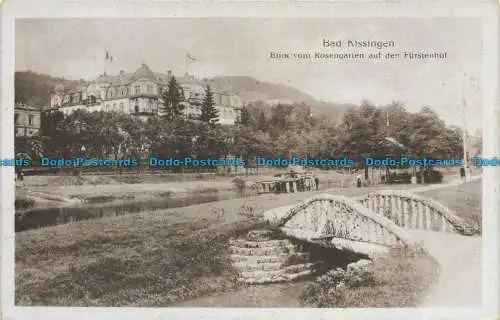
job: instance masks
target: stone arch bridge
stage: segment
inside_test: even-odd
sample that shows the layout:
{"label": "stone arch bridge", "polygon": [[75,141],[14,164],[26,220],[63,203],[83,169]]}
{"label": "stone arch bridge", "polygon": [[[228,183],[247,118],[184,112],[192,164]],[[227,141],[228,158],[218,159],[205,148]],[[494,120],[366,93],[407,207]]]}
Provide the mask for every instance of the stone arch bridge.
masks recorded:
{"label": "stone arch bridge", "polygon": [[329,194],[319,194],[296,204],[273,209],[264,213],[264,217],[275,227],[288,236],[307,241],[332,245],[339,249],[346,249],[371,256],[378,253],[386,252],[391,248],[406,248],[418,250],[422,249],[423,234],[434,233],[452,233],[465,236],[478,234],[479,230],[462,219],[450,209],[436,201],[411,193],[391,190],[373,192],[363,196],[352,198]]}

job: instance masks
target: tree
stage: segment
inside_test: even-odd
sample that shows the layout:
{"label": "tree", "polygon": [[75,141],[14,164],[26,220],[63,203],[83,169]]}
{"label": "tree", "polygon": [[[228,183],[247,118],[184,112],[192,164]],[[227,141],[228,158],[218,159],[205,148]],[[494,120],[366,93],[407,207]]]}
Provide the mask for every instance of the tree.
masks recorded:
{"label": "tree", "polygon": [[63,113],[59,111],[52,111],[48,112],[42,112],[41,117],[40,138],[44,143],[44,155],[52,155],[60,149],[61,145],[60,137],[65,135],[66,131],[64,127],[64,121],[65,117]]}
{"label": "tree", "polygon": [[207,85],[205,89],[205,94],[203,102],[201,108],[201,112],[200,119],[201,121],[213,124],[218,122],[218,117],[219,115],[217,110],[214,105],[213,96],[213,94],[209,85]]}
{"label": "tree", "polygon": [[259,116],[257,121],[257,125],[256,129],[266,132],[268,127],[267,122],[266,116],[263,110],[262,109],[259,113]]}
{"label": "tree", "polygon": [[162,95],[163,101],[163,106],[162,111],[167,121],[173,121],[177,119],[182,118],[184,107],[181,103],[184,99],[181,89],[174,76],[172,76],[169,81],[167,89]]}
{"label": "tree", "polygon": [[199,122],[197,126],[196,132],[198,132],[195,147],[194,153],[198,159],[218,158],[227,154],[227,149],[225,135],[221,126],[214,126],[209,123],[205,122]]}
{"label": "tree", "polygon": [[249,107],[244,106],[241,110],[241,111],[236,121],[236,125],[240,125],[247,126],[250,124],[250,114],[248,108]]}
{"label": "tree", "polygon": [[[271,113],[271,117],[269,121],[269,127],[271,136],[276,140],[288,127],[289,123],[287,118],[293,113],[293,107],[290,105],[277,104],[277,105],[273,107]],[[264,132],[266,128],[261,128]]]}

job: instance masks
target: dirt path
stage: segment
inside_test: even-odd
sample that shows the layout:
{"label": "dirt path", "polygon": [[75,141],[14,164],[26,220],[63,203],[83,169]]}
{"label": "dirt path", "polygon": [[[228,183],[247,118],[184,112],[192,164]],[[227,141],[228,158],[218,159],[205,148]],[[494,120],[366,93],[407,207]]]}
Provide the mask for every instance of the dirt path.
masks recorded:
{"label": "dirt path", "polygon": [[436,259],[440,266],[439,279],[431,288],[428,294],[421,303],[421,307],[478,306],[481,304],[481,294],[482,275],[481,268],[482,264],[481,253],[481,237],[471,237],[452,234],[428,231],[412,230],[407,230],[413,237],[421,241],[427,252]]}

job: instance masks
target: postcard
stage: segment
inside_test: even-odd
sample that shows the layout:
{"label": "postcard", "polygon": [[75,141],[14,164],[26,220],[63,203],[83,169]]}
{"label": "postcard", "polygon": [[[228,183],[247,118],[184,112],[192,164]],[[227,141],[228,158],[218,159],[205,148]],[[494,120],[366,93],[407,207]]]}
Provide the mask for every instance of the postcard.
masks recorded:
{"label": "postcard", "polygon": [[2,315],[4,319],[399,319],[492,319],[498,316],[499,189],[498,6],[492,1],[415,5],[407,3],[218,2],[104,1],[24,1],[5,1],[2,5],[2,139],[0,160],[2,217]]}

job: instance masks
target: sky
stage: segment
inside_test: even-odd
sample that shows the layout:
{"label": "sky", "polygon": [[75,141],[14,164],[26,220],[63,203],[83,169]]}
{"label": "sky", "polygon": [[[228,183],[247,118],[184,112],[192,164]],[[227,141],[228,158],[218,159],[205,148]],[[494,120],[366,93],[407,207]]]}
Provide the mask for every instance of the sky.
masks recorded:
{"label": "sky", "polygon": [[[188,72],[200,77],[225,76],[251,76],[260,80],[290,85],[321,100],[342,103],[359,103],[364,99],[381,106],[396,100],[404,103],[410,111],[415,112],[425,105],[430,106],[449,124],[462,125],[462,95],[466,103],[465,116],[467,130],[472,133],[482,127],[482,110],[480,93],[482,43],[481,26],[478,20],[459,18],[335,18],[115,18],[73,19],[18,19],[16,23],[15,66],[17,72],[26,70],[73,79],[93,80],[106,69],[108,74],[117,74],[121,70],[132,73],[144,62],[155,72],[172,70],[174,74],[183,74],[186,70],[186,53],[192,54],[197,60],[188,65]],[[346,40],[360,40],[395,41],[395,48],[384,48],[381,52],[447,52],[447,59],[435,60],[311,60],[278,60],[270,58],[270,52],[375,53],[379,51],[373,48],[345,48]],[[323,48],[322,39],[343,40],[344,48]],[[111,64],[104,60],[106,49],[114,59]]]}

